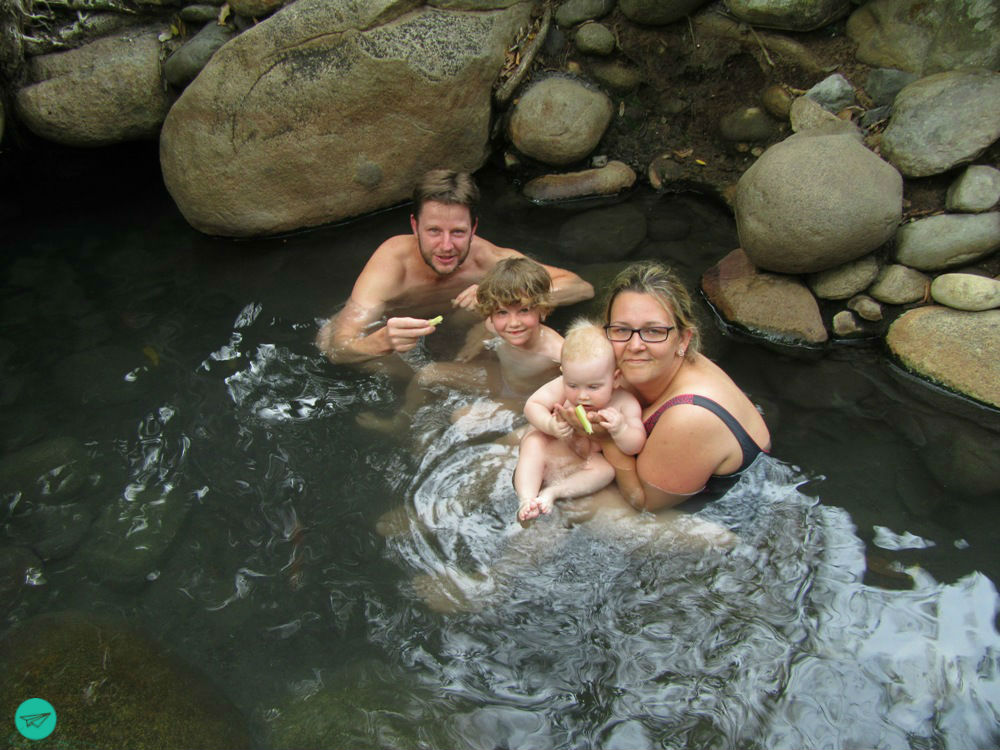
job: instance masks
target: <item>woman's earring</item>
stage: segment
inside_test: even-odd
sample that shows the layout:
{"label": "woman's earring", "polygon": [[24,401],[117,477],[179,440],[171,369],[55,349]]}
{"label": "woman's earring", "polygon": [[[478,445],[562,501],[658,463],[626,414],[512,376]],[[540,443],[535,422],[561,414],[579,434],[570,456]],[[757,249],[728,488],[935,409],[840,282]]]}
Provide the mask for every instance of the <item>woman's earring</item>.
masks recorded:
{"label": "woman's earring", "polygon": [[686,353],[686,350],[681,349],[679,350],[678,350],[676,354],[680,357],[684,357]]}

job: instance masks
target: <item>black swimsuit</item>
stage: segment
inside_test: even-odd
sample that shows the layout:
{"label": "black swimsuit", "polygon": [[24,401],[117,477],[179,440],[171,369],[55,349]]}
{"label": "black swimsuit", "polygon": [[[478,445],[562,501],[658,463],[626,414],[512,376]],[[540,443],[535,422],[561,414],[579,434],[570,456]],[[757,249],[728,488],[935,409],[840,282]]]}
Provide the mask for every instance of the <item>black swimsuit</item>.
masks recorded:
{"label": "black swimsuit", "polygon": [[691,404],[705,408],[715,414],[725,423],[739,443],[742,453],[742,462],[739,468],[731,474],[721,475],[712,475],[712,480],[722,480],[735,478],[749,467],[760,454],[769,452],[760,448],[736,419],[723,407],[713,400],[694,394],[682,394],[672,398],[663,404],[643,422],[647,436],[651,434],[660,416],[668,409],[679,404]]}

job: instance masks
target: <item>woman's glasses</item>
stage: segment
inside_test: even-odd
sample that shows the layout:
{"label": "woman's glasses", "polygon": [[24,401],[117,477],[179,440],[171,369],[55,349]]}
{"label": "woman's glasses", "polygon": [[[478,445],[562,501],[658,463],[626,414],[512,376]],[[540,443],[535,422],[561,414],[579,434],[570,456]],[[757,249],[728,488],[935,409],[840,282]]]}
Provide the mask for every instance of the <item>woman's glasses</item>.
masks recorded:
{"label": "woman's glasses", "polygon": [[624,326],[612,325],[606,325],[604,328],[608,339],[615,342],[629,342],[635,333],[639,334],[641,340],[648,343],[658,343],[666,341],[670,332],[676,327],[652,327],[632,328]]}

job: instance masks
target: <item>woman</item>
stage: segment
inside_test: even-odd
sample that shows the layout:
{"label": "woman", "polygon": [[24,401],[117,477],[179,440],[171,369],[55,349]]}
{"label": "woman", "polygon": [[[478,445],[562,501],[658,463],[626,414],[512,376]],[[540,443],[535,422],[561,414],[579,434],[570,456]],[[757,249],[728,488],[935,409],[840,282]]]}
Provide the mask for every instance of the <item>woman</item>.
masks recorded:
{"label": "woman", "polygon": [[605,329],[611,341],[624,384],[637,396],[642,406],[647,438],[644,448],[635,459],[619,452],[610,440],[603,441],[605,455],[616,468],[616,479],[626,498],[635,508],[653,511],[674,506],[707,489],[714,490],[749,467],[757,456],[770,449],[770,432],[756,407],[722,369],[699,352],[700,339],[689,294],[668,268],[653,261],[632,264],[617,275],[609,291],[605,315]]}

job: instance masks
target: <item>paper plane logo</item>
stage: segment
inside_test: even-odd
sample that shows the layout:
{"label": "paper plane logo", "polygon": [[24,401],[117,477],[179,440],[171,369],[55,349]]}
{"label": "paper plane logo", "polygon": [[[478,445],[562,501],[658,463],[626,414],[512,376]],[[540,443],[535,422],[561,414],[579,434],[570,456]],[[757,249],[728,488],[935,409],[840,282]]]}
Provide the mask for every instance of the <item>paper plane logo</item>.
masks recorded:
{"label": "paper plane logo", "polygon": [[30,740],[39,740],[48,737],[55,728],[57,719],[55,710],[52,705],[42,698],[31,698],[21,703],[15,713],[15,724],[18,731],[26,738]]}

